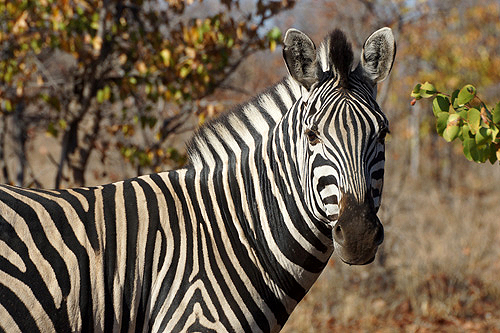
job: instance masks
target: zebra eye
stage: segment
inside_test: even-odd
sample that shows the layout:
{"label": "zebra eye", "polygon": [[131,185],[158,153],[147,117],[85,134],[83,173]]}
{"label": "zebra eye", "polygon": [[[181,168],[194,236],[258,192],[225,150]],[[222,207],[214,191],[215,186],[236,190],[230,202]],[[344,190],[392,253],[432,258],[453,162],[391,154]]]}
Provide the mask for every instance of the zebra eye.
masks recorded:
{"label": "zebra eye", "polygon": [[320,142],[320,140],[318,134],[315,130],[307,129],[305,132],[306,135],[308,139],[310,144],[313,145],[314,145]]}

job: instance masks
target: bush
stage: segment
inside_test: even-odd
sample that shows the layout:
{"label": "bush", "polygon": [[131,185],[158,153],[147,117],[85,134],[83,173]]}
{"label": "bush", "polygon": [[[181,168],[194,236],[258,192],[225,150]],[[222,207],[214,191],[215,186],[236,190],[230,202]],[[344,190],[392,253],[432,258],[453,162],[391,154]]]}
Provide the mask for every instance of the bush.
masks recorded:
{"label": "bush", "polygon": [[448,143],[458,138],[462,141],[463,153],[468,160],[483,163],[488,160],[493,164],[500,159],[500,102],[498,102],[494,108],[490,108],[478,97],[476,88],[472,85],[465,85],[462,89],[458,89],[449,94],[439,92],[432,83],[426,82],[423,84],[417,84],[410,95],[415,98],[411,102],[413,106],[420,98],[432,98],[433,113],[436,118],[436,127],[437,133],[442,136]]}

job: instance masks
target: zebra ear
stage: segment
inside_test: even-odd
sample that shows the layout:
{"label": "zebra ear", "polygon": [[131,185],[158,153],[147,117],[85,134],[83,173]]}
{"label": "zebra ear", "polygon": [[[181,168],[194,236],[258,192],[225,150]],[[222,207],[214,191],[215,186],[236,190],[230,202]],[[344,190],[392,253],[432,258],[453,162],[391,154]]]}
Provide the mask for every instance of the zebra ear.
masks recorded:
{"label": "zebra ear", "polygon": [[283,56],[288,70],[291,76],[309,90],[312,85],[317,81],[316,56],[316,48],[312,40],[304,33],[296,29],[289,29],[286,33],[284,39]]}
{"label": "zebra ear", "polygon": [[388,76],[392,68],[396,52],[396,44],[391,28],[385,27],[374,32],[365,42],[361,54],[360,65],[364,72],[365,77],[373,83],[374,85],[383,80]]}

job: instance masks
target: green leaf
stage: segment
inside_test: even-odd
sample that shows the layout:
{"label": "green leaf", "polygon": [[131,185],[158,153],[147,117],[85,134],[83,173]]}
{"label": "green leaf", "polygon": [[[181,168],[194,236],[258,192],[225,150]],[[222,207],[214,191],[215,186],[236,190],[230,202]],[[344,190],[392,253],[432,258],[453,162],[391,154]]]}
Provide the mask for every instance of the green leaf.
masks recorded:
{"label": "green leaf", "polygon": [[52,122],[50,122],[47,128],[47,134],[57,139],[58,131],[54,123]]}
{"label": "green leaf", "polygon": [[498,102],[494,108],[492,112],[493,112],[492,119],[493,123],[500,125],[500,102]]}
{"label": "green leaf", "polygon": [[282,35],[281,31],[278,27],[274,27],[268,32],[267,37],[271,40],[277,41],[281,40]]}
{"label": "green leaf", "polygon": [[5,100],[4,102],[4,106],[6,110],[6,111],[11,112],[13,109],[12,104],[10,100]]}
{"label": "green leaf", "polygon": [[109,100],[111,96],[111,89],[109,85],[106,85],[103,89],[103,96],[104,100]]}
{"label": "green leaf", "polygon": [[45,102],[55,109],[59,111],[60,109],[60,102],[58,98],[54,96],[51,96],[47,94],[42,94],[41,97]]}
{"label": "green leaf", "polygon": [[477,162],[484,163],[489,157],[489,152],[490,148],[489,146],[479,147],[476,143],[474,139],[468,139],[463,141],[463,150],[465,157],[469,160]]}
{"label": "green leaf", "polygon": [[437,93],[437,91],[435,87],[432,83],[426,82],[421,86],[421,90],[425,90],[429,93]]}
{"label": "green leaf", "polygon": [[470,128],[472,134],[477,134],[475,133],[479,130],[480,122],[480,111],[474,108],[471,108],[467,113],[467,120],[469,124],[469,128]]}
{"label": "green leaf", "polygon": [[67,121],[64,119],[60,119],[58,122],[60,128],[64,130],[67,128]]}
{"label": "green leaf", "polygon": [[453,108],[457,109],[458,107],[458,101],[457,97],[458,99],[459,90],[455,90],[452,94],[451,97],[451,101]]}
{"label": "green leaf", "polygon": [[436,127],[438,134],[442,136],[445,129],[446,129],[447,125],[448,117],[449,117],[449,113],[442,112],[444,113],[439,113],[436,122]]}
{"label": "green leaf", "polygon": [[468,112],[467,108],[462,107],[457,109],[456,108],[456,112],[463,120],[467,120],[467,110]]}
{"label": "green leaf", "polygon": [[451,142],[452,141],[458,136],[460,129],[460,127],[456,125],[454,126],[447,126],[443,133],[443,137],[447,142]]}
{"label": "green leaf", "polygon": [[463,142],[463,151],[464,155],[469,161],[473,161],[473,156],[472,158],[471,150],[472,146],[475,146],[475,142],[474,140],[469,138],[470,139],[465,139]]}
{"label": "green leaf", "polygon": [[98,103],[103,103],[104,101],[104,91],[101,89],[100,88],[97,92],[96,98]]}
{"label": "green leaf", "polygon": [[421,99],[420,92],[422,84],[418,83],[413,89],[411,95],[411,97],[413,97],[418,100],[419,99]]}
{"label": "green leaf", "polygon": [[458,124],[460,120],[460,116],[457,114],[450,114],[448,119],[447,124],[450,125],[455,126],[453,125],[458,125]]}
{"label": "green leaf", "polygon": [[459,125],[460,117],[456,114],[450,114],[447,121],[447,125],[444,131],[443,132],[443,137],[447,142],[451,142],[452,141],[459,135],[460,129]]}
{"label": "green leaf", "polygon": [[490,127],[491,133],[490,131],[490,135],[491,137],[493,142],[499,142],[500,140],[500,138],[497,138],[498,134],[500,131],[500,129],[496,126],[494,125]]}
{"label": "green leaf", "polygon": [[497,160],[498,159],[496,153],[496,148],[494,144],[490,145],[489,156],[489,160],[491,164],[494,164]]}
{"label": "green leaf", "polygon": [[469,126],[466,124],[464,124],[461,128],[461,130],[460,137],[462,141],[466,140],[470,138],[470,133]]}
{"label": "green leaf", "polygon": [[491,139],[490,135],[491,133],[491,129],[488,134],[488,131],[489,129],[482,127],[477,131],[477,132],[475,136],[475,141],[478,146],[488,143]]}
{"label": "green leaf", "polygon": [[434,98],[433,103],[433,111],[435,116],[436,116],[441,112],[449,112],[449,110],[450,102],[448,97],[444,95],[440,94],[439,94]]}
{"label": "green leaf", "polygon": [[478,158],[478,162],[483,163],[487,161],[489,157],[490,147],[490,145],[484,145],[482,146],[478,146],[478,152],[479,156]]}
{"label": "green leaf", "polygon": [[186,66],[185,66],[181,68],[179,73],[179,77],[182,78],[188,77],[186,76],[191,72],[191,68]]}
{"label": "green leaf", "polygon": [[476,95],[476,88],[470,84],[463,87],[458,94],[457,101],[458,105],[464,105],[468,103],[473,100]]}
{"label": "green leaf", "polygon": [[496,153],[495,153],[498,160],[500,160],[500,148],[497,146],[495,146],[496,150]]}
{"label": "green leaf", "polygon": [[433,96],[433,95],[437,93],[437,91],[434,85],[428,82],[425,82],[420,88],[420,96],[424,98],[428,98]]}

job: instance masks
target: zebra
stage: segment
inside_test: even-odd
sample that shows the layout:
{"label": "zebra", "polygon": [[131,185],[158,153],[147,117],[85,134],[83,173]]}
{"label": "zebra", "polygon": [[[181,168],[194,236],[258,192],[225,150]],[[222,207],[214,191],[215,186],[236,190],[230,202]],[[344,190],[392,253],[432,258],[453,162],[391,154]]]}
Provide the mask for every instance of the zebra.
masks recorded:
{"label": "zebra", "polygon": [[391,29],[386,27],[374,32],[364,43],[358,65],[354,68],[352,47],[341,30],[333,30],[317,48],[307,35],[296,29],[287,30],[283,42],[283,55],[289,75],[267,90],[245,103],[208,122],[198,129],[188,144],[189,163],[183,168],[139,177],[101,186],[60,190],[26,189],[5,185],[0,186],[0,327],[7,332],[130,331],[177,332],[184,331],[278,331],[317,278],[334,252],[347,264],[360,265],[372,262],[384,236],[382,224],[376,215],[380,206],[384,171],[384,140],[389,123],[376,102],[376,85],[388,76],[394,61],[396,46]]}

